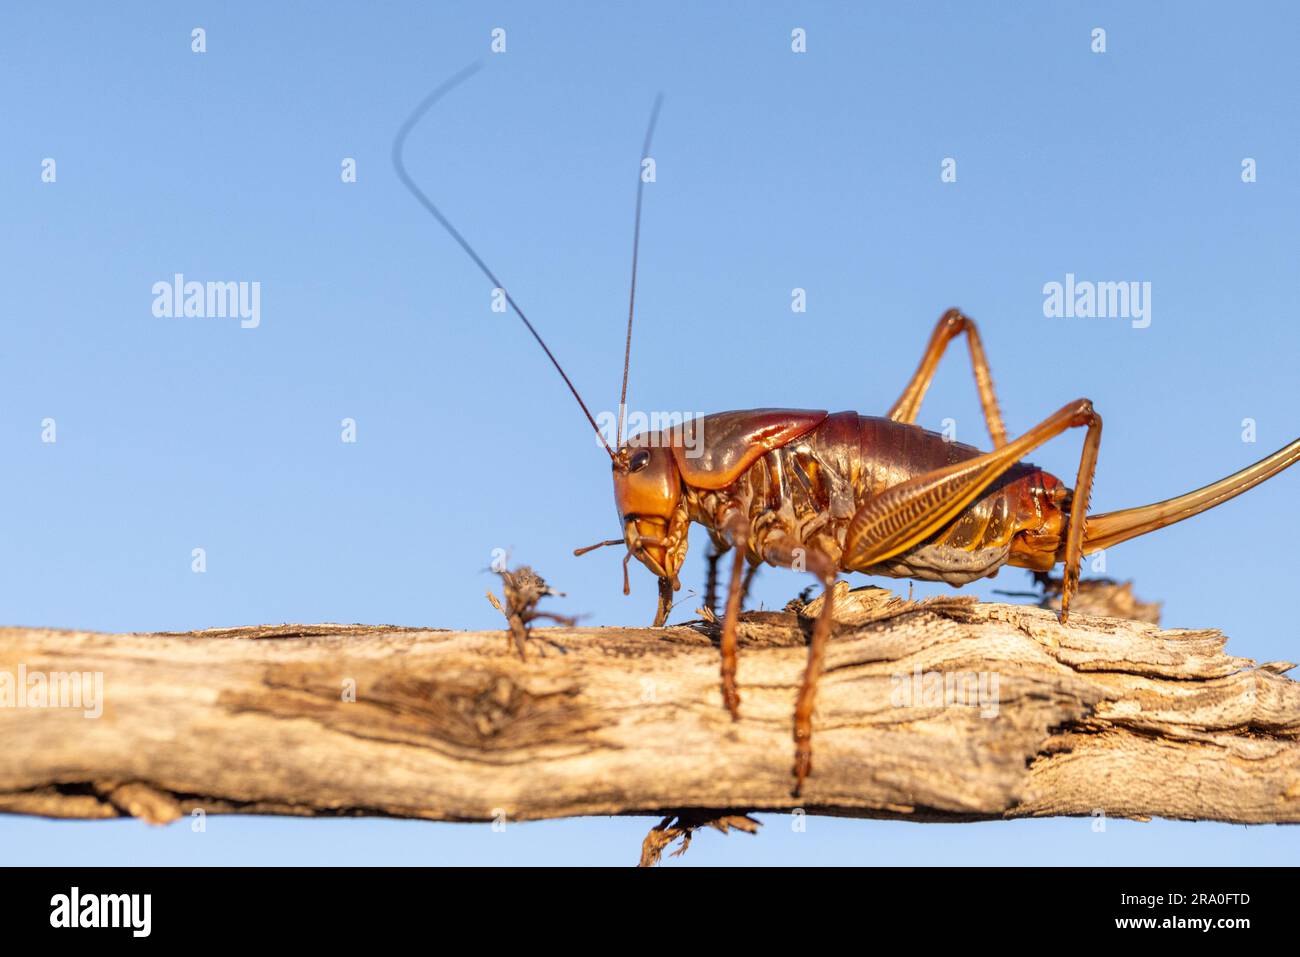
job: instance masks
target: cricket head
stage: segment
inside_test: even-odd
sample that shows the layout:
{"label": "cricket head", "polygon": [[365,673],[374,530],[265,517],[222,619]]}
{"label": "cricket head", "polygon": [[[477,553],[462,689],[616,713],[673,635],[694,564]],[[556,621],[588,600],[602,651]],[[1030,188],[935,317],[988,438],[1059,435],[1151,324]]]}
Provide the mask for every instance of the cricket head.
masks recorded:
{"label": "cricket head", "polygon": [[630,439],[618,449],[612,467],[615,502],[629,556],[634,557],[660,579],[676,580],[687,551],[689,521],[683,497],[682,478],[671,448],[661,441],[662,433],[646,433]]}

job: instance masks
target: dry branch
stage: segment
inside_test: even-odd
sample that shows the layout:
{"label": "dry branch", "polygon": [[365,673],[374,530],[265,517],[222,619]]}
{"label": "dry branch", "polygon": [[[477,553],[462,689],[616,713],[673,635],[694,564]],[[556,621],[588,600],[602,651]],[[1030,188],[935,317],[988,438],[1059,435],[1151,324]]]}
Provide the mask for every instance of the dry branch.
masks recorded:
{"label": "dry branch", "polygon": [[[1224,636],[1213,630],[1162,630],[1149,623],[1079,615],[1063,628],[1046,609],[948,599],[912,603],[868,588],[847,596],[818,701],[814,773],[800,801],[790,798],[791,713],[813,606],[797,612],[749,614],[741,628],[742,721],[733,724],[721,706],[714,629],[705,623],[659,629],[559,628],[541,630],[523,662],[497,631],[472,633],[355,625],[253,627],[182,634],[102,634],[22,628],[0,629],[0,700],[19,674],[103,673],[103,714],[95,719],[68,708],[0,706],[0,811],[86,819],[131,815],[162,823],[193,811],[317,815],[381,815],[446,820],[530,819],[625,813],[672,815],[690,807],[739,812],[803,807],[807,812],[949,821],[1056,815],[1156,816],[1251,823],[1300,822],[1300,685],[1282,675],[1289,663],[1259,664],[1223,653]],[[973,706],[925,695],[937,675],[970,674],[998,693]]]}

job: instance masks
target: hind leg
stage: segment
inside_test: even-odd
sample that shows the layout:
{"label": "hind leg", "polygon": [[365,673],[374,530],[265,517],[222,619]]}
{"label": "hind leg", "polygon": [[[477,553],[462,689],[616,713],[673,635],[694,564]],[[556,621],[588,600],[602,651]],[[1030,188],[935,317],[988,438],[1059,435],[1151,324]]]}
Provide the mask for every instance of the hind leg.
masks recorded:
{"label": "hind leg", "polygon": [[1078,518],[1070,521],[1065,548],[1065,574],[1060,621],[1067,621],[1069,600],[1077,586],[1082,556],[1086,510],[1096,465],[1102,422],[1089,400],[1082,398],[1069,404],[1019,438],[994,451],[914,477],[873,496],[858,509],[847,528],[841,564],[845,569],[866,570],[923,542],[953,522],[988,487],[1029,452],[1069,428],[1087,427],[1071,513]]}
{"label": "hind leg", "polygon": [[905,423],[914,423],[919,412],[920,406],[934,376],[939,362],[951,340],[964,332],[967,338],[973,372],[984,416],[994,447],[999,448],[1006,444],[1006,432],[995,396],[990,368],[975,323],[956,309],[949,309],[939,320],[917,370],[900,397],[888,413],[888,418]]}

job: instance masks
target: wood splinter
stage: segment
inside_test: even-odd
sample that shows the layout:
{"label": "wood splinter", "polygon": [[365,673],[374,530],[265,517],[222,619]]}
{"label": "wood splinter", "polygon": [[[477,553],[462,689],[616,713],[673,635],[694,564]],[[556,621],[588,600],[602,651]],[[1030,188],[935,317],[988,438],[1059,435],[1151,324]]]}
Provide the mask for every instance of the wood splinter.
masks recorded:
{"label": "wood splinter", "polygon": [[537,574],[528,566],[522,566],[513,572],[505,568],[497,571],[503,582],[504,604],[489,590],[486,595],[491,604],[506,617],[509,628],[507,638],[508,648],[512,642],[522,661],[526,659],[526,644],[531,635],[531,622],[540,619],[545,619],[562,626],[573,627],[578,618],[536,610],[536,606],[542,598],[549,596],[564,597],[564,593],[555,591]]}

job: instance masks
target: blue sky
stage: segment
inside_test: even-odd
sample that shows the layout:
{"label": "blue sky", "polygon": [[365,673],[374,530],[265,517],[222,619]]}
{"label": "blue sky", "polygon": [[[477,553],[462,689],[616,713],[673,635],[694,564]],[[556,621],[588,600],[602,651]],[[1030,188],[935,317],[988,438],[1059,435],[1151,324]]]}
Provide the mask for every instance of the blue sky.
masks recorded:
{"label": "blue sky", "polygon": [[[620,10],[601,4],[386,4],[325,12],[303,3],[7,7],[0,32],[0,79],[8,109],[0,154],[0,256],[7,265],[0,373],[0,445],[5,451],[0,563],[5,623],[107,630],[185,629],[280,621],[362,621],[463,628],[498,626],[483,596],[493,548],[540,569],[591,624],[645,623],[654,609],[654,580],[641,569],[623,598],[617,549],[573,559],[571,548],[617,534],[606,460],[573,402],[515,319],[491,312],[489,284],[400,186],[387,160],[394,131],[425,92],[476,58],[486,66],[410,137],[407,165],[529,312],[595,410],[617,404],[637,152],[654,93],[667,96],[656,140],[657,182],[647,188],[630,403],[634,409],[697,412],[775,405],[884,413],[903,386],[939,313],[956,304],[980,322],[1009,430],[1020,433],[1074,397],[1090,396],[1106,422],[1093,501],[1097,511],[1156,501],[1233,472],[1300,435],[1296,293],[1300,71],[1293,50],[1300,14],[1277,4],[660,3]],[[208,832],[0,818],[0,860],[27,862],[381,863],[539,861],[625,863],[635,856],[647,819],[569,821],[508,828],[397,822],[212,819]],[[703,835],[683,863],[1283,863],[1300,851],[1296,829],[1115,822],[1101,836],[1077,819],[947,827],[818,819],[798,835],[777,815],[761,837]],[[1288,473],[1215,512],[1109,552],[1106,571],[1163,603],[1168,626],[1223,626],[1236,655],[1295,660],[1300,638],[1283,596],[1293,591],[1300,473]],[[154,317],[151,287],[174,276],[261,283],[261,323]],[[1043,317],[1043,286],[1070,273],[1083,280],[1151,282],[1151,321]],[[920,418],[931,429],[953,418],[961,441],[987,442],[962,348],[943,364]],[[780,606],[806,583],[777,569],[759,574],[754,597]],[[1054,440],[1034,460],[1072,482],[1079,435]],[[686,588],[702,583],[700,536],[682,578]],[[967,590],[1025,587],[1021,572]],[[494,27],[506,29],[507,53],[488,53]],[[356,419],[357,443],[340,442],[341,419]],[[807,53],[790,52],[793,28],[807,30]],[[807,289],[807,313],[790,311],[794,287]],[[207,550],[207,573],[190,572],[194,547]],[[356,159],[357,183],[340,182],[343,158]],[[191,52],[192,28],[206,29],[207,53]],[[940,182],[943,159],[956,159],[957,182]],[[1106,53],[1090,51],[1093,28],[1106,29]],[[56,160],[57,182],[41,182],[43,159]],[[41,442],[44,419],[56,420],[57,443]],[[1257,182],[1242,182],[1243,159],[1255,160]]]}

